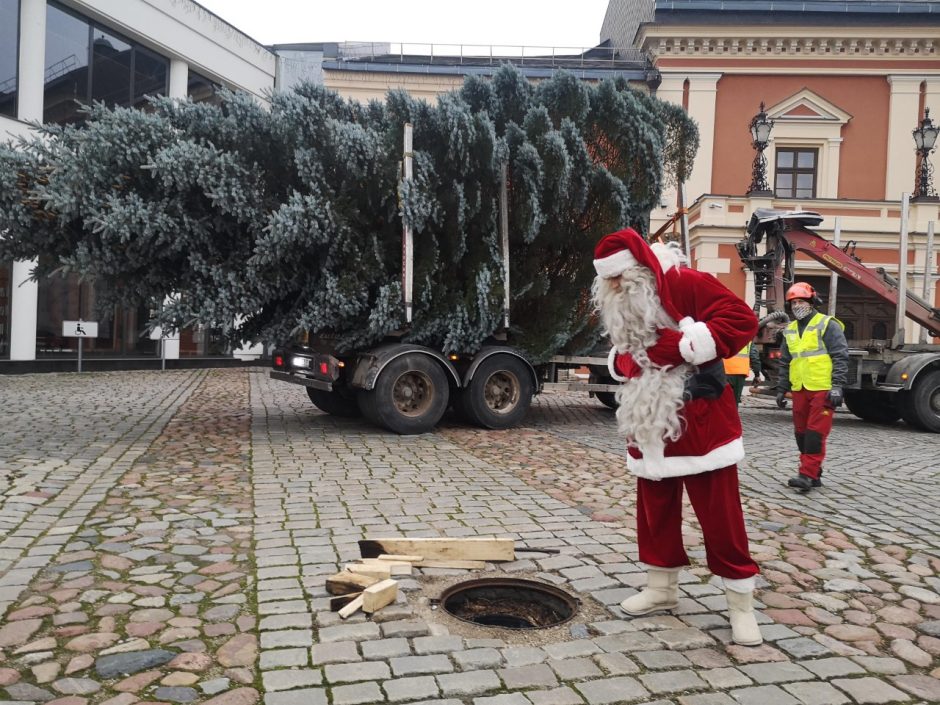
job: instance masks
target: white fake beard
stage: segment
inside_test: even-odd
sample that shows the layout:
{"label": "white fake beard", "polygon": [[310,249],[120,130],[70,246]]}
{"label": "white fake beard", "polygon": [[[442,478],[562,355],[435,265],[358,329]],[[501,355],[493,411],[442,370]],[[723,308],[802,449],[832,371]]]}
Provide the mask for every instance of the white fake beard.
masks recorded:
{"label": "white fake beard", "polygon": [[640,376],[626,381],[616,393],[618,430],[625,435],[628,443],[640,449],[644,456],[661,456],[665,442],[677,440],[682,433],[684,420],[681,413],[684,402],[685,381],[692,368],[685,364],[665,369],[650,362],[646,350],[657,342],[659,328],[677,328],[677,324],[664,310],[656,290],[655,277],[646,267],[638,266],[626,270],[620,278],[620,291],[615,290],[607,279],[597,277],[592,288],[593,300],[605,331],[618,351],[630,353],[643,371]]}

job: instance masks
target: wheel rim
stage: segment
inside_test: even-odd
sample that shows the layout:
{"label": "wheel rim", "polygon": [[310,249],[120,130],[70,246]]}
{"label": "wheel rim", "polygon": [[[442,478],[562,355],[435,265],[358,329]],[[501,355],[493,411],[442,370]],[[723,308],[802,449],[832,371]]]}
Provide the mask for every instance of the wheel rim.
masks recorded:
{"label": "wheel rim", "polygon": [[422,416],[431,406],[435,395],[433,382],[429,376],[423,372],[413,370],[400,375],[396,380],[392,391],[394,404],[398,411],[405,416],[414,417]]}
{"label": "wheel rim", "polygon": [[940,417],[940,384],[932,390],[928,399],[928,407],[933,414]]}
{"label": "wheel rim", "polygon": [[496,414],[509,414],[518,404],[520,397],[520,385],[517,377],[509,371],[501,370],[489,376],[484,385],[484,400],[488,408]]}

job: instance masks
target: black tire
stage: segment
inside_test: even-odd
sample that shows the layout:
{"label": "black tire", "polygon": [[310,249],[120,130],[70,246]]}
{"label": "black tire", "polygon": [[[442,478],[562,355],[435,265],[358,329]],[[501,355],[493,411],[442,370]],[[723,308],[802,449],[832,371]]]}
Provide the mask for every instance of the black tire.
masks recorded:
{"label": "black tire", "polygon": [[902,418],[909,424],[918,428],[935,433],[940,433],[940,370],[932,370],[915,379],[914,385],[910,391],[900,393],[899,405]]}
{"label": "black tire", "polygon": [[601,403],[612,410],[616,410],[619,406],[616,400],[616,392],[595,392],[594,395]]}
{"label": "black tire", "polygon": [[871,422],[881,424],[893,424],[899,419],[900,413],[895,403],[895,399],[891,393],[868,390],[859,390],[845,389],[845,404],[849,411],[859,418]]}
{"label": "black tire", "polygon": [[362,415],[356,399],[349,391],[336,389],[330,392],[307,387],[307,393],[312,403],[319,409],[332,416],[348,418],[356,418]]}
{"label": "black tire", "polygon": [[456,404],[461,415],[473,424],[490,429],[503,429],[515,426],[525,417],[529,410],[534,389],[531,372],[525,362],[511,355],[499,354],[486,358],[477,368],[469,385],[461,391]]}
{"label": "black tire", "polygon": [[441,418],[448,406],[449,388],[447,376],[439,363],[423,354],[407,354],[393,360],[380,373],[373,389],[361,391],[358,396],[359,407],[366,418],[376,424],[401,435],[413,435],[431,431]]}

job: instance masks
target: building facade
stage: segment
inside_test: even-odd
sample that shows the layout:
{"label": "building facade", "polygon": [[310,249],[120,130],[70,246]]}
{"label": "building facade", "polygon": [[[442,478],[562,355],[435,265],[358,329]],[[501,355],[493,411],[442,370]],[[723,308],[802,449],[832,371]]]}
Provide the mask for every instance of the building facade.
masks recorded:
{"label": "building facade", "polygon": [[[912,133],[930,108],[940,118],[940,2],[845,2],[840,0],[751,2],[740,0],[611,0],[602,39],[616,45],[629,41],[649,56],[662,76],[657,97],[683,105],[699,125],[701,145],[686,191],[693,265],[716,275],[743,296],[752,297],[749,275],[742,268],[735,247],[752,212],[759,207],[815,210],[826,217],[818,232],[831,239],[836,228],[866,265],[898,277],[902,193],[913,194],[918,165]],[[839,282],[838,311],[855,340],[890,339],[895,334],[894,310],[875,296]],[[926,276],[938,271],[936,250],[931,263],[924,260],[927,225],[938,218],[937,201],[922,200],[911,205],[908,289],[939,305],[935,283]],[[748,197],[754,155],[748,126],[763,104],[774,123],[766,156],[770,193]],[[796,273],[825,293],[829,289],[830,270],[800,255]],[[677,193],[670,193],[652,216],[653,230],[678,208]],[[921,328],[908,322],[905,340],[918,341]]]}
{"label": "building facade", "polygon": [[[149,94],[201,100],[212,99],[215,86],[222,85],[250,93],[262,102],[275,85],[276,56],[268,49],[190,0],[0,0],[0,140],[29,135],[33,121],[65,123],[81,120],[81,104],[95,101],[124,106],[142,106]],[[28,280],[32,262],[0,262],[0,360],[22,361],[76,356],[76,338],[62,338],[62,320],[92,319],[96,292],[94,285],[74,278],[55,278],[36,283]],[[105,356],[158,357],[160,344],[144,331],[151,312],[119,308],[99,322],[99,338],[86,342],[85,354]],[[164,343],[167,358],[220,354],[209,330],[188,330]]]}

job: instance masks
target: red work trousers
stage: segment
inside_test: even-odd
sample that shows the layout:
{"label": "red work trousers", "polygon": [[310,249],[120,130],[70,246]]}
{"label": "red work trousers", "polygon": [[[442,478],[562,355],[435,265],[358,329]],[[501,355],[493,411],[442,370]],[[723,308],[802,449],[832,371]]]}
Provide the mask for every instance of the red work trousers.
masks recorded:
{"label": "red work trousers", "polygon": [[833,408],[828,399],[828,390],[815,391],[803,390],[792,392],[794,430],[797,444],[800,451],[799,473],[814,479],[819,479],[825,455],[826,440],[831,430],[833,421]]}
{"label": "red work trousers", "polygon": [[637,509],[639,560],[651,566],[669,568],[684,566],[690,563],[682,541],[682,497],[684,485],[703,532],[708,567],[714,575],[730,579],[745,579],[759,573],[758,566],[750,556],[738,486],[737,465],[732,465],[717,470],[680,477],[669,478],[657,481],[639,478]]}

